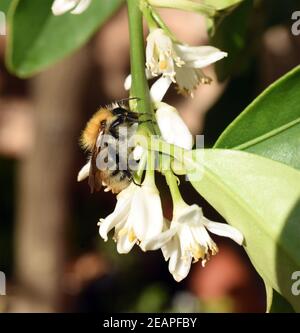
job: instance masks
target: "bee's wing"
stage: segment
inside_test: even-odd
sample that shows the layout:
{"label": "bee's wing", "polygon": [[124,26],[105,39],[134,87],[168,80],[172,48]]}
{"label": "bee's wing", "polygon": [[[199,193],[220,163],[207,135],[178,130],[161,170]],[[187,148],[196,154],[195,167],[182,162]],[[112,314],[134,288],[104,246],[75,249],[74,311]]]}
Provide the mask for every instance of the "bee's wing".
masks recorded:
{"label": "bee's wing", "polygon": [[100,170],[97,169],[96,161],[102,145],[102,142],[103,132],[100,132],[100,133],[92,151],[91,160],[90,166],[88,183],[92,194],[94,191],[98,191],[102,188],[102,184],[100,176]]}

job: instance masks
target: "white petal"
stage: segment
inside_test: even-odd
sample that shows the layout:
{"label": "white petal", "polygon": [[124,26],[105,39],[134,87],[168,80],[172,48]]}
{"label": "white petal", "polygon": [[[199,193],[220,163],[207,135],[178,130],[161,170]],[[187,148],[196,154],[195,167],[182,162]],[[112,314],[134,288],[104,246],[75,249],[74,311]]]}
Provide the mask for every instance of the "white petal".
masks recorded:
{"label": "white petal", "polygon": [[202,217],[203,219],[203,213],[201,207],[195,204],[191,205],[188,205],[184,203],[179,204],[181,205],[175,205],[174,210],[174,215],[173,220],[180,224],[184,224],[188,223],[194,226],[197,226],[199,222],[200,224]]}
{"label": "white petal", "polygon": [[122,202],[122,205],[116,206],[115,211],[109,215],[104,219],[101,219],[100,222],[99,233],[102,238],[106,241],[107,241],[107,236],[110,230],[112,230],[117,224],[121,224],[125,223],[128,216],[128,208],[125,202]]}
{"label": "white petal", "polygon": [[139,161],[144,153],[145,151],[143,147],[138,145],[134,148],[133,153],[133,157],[135,161]]}
{"label": "white petal", "polygon": [[216,245],[205,228],[203,224],[199,221],[198,226],[194,227],[192,227],[192,231],[194,236],[197,241],[205,250],[206,251],[215,247],[216,247]]}
{"label": "white petal", "polygon": [[132,249],[136,242],[137,241],[133,241],[131,242],[128,237],[126,233],[125,235],[122,235],[117,241],[117,249],[118,253],[123,254],[129,253],[131,249]]}
{"label": "white petal", "polygon": [[125,78],[124,85],[124,89],[127,91],[131,89],[132,82],[132,78],[131,74],[129,75]]}
{"label": "white petal", "polygon": [[75,7],[78,2],[78,0],[55,0],[52,6],[52,11],[54,15],[61,15],[69,11]]}
{"label": "white petal", "polygon": [[177,261],[177,264],[175,269],[172,274],[175,280],[178,282],[182,281],[185,277],[186,278],[190,270],[192,262],[192,256],[188,256],[190,257],[183,258]]}
{"label": "white petal", "polygon": [[[182,239],[181,239],[176,235],[167,243],[161,248],[166,262],[169,258],[169,263],[168,267],[170,272],[173,276],[176,281],[178,282],[184,279],[188,274],[191,266],[192,260],[192,255],[187,256],[187,251],[182,251],[182,247],[184,247],[181,243]],[[171,228],[174,224],[172,221]],[[179,234],[181,232],[178,230]]]}
{"label": "white petal", "polygon": [[135,192],[135,191],[139,189],[139,188],[140,187],[133,183],[131,183],[128,187],[123,190],[117,195],[117,198],[118,202],[121,198],[123,199],[132,200],[133,196]]}
{"label": "white petal", "polygon": [[208,230],[212,233],[217,235],[226,237],[230,238],[240,245],[244,244],[243,243],[244,238],[241,232],[235,228],[225,223],[220,223],[211,221],[206,218],[203,218],[203,223]]}
{"label": "white petal", "polygon": [[170,258],[172,254],[176,249],[173,245],[173,243],[171,239],[170,241],[163,246],[161,248],[165,261],[168,261]]}
{"label": "white petal", "polygon": [[[101,221],[101,222],[99,230],[100,235],[106,242],[107,238],[107,234],[110,232],[109,231],[116,227],[122,228],[128,217],[130,207],[132,198],[132,193],[134,193],[134,187],[129,186],[129,187],[118,194],[117,199],[117,203],[113,213],[112,213],[104,219],[99,220]],[[127,189],[130,188],[129,190]],[[122,195],[120,194],[123,193]]]}
{"label": "white petal", "polygon": [[204,46],[192,47],[184,45],[179,44],[175,44],[174,48],[178,54],[182,59],[185,63],[185,66],[197,68],[203,68],[220,60],[227,56],[227,52],[223,52],[216,48],[211,46]]}
{"label": "white petal", "polygon": [[206,76],[202,71],[201,69],[189,67],[176,67],[176,80],[178,87],[179,92],[184,94],[189,93],[198,86],[199,83],[208,84],[212,81],[210,77]]}
{"label": "white petal", "polygon": [[147,67],[151,67],[151,65],[149,65],[153,62],[155,55],[155,31],[151,33],[150,33],[147,38],[146,48],[145,52],[146,60],[146,65]]}
{"label": "white petal", "polygon": [[151,31],[147,38],[146,53],[146,68],[151,71],[152,75],[156,76],[161,74],[174,78],[175,73],[174,68],[174,63],[180,63],[180,60],[177,55],[173,48],[173,44],[171,38],[165,33],[163,29],[156,29]]}
{"label": "white petal", "polygon": [[193,138],[188,128],[180,116],[177,110],[173,107],[165,103],[159,103],[159,107],[156,112],[156,119],[164,140],[171,144],[174,144],[180,147],[187,149],[191,149],[193,145]]}
{"label": "white petal", "polygon": [[151,87],[150,91],[150,95],[151,99],[154,103],[161,102],[166,93],[170,86],[172,82],[172,80],[168,77],[160,77],[159,79],[155,81]]}
{"label": "white petal", "polygon": [[128,223],[133,226],[134,231],[138,239],[141,241],[154,237],[161,233],[163,226],[163,215],[160,197],[159,198],[159,193],[156,187],[146,185],[142,185],[135,193],[132,202],[131,207],[128,218]]}
{"label": "white petal", "polygon": [[176,236],[162,248],[162,250],[164,257],[166,261],[169,259],[169,263],[168,267],[171,274],[175,271],[177,264],[178,260],[180,260],[180,256],[181,256],[179,240],[177,236]]}
{"label": "white petal", "polygon": [[184,223],[186,224],[180,225],[180,226],[178,234],[181,252],[182,257],[183,256],[186,256],[196,244],[196,240],[195,240],[190,227],[188,223]]}
{"label": "white petal", "polygon": [[159,234],[158,235],[147,240],[142,242],[140,245],[140,246],[144,251],[153,250],[157,250],[161,248],[166,245],[176,233],[176,228],[172,228],[168,230]]}
{"label": "white petal", "polygon": [[112,230],[119,221],[116,219],[114,217],[113,213],[112,213],[104,219],[100,219],[99,233],[100,235],[104,240],[105,241],[107,241],[108,237],[109,236],[107,236],[110,230]]}
{"label": "white petal", "polygon": [[90,4],[91,2],[91,0],[81,0],[75,8],[75,9],[70,12],[73,14],[80,14],[86,10]]}
{"label": "white petal", "polygon": [[91,165],[90,161],[86,164],[85,164],[79,172],[77,177],[77,181],[80,182],[87,178],[89,176],[90,166]]}

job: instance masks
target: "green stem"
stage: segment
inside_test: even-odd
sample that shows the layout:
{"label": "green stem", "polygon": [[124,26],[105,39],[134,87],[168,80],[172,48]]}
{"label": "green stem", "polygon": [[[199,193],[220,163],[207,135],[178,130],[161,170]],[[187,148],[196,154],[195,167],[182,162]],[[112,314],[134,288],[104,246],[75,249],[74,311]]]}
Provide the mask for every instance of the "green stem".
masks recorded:
{"label": "green stem", "polygon": [[[130,40],[130,51],[131,71],[132,79],[131,96],[139,98],[136,109],[137,112],[144,113],[148,114],[151,118],[149,119],[154,119],[154,114],[151,103],[150,98],[149,89],[147,79],[145,73],[145,62],[144,45],[143,28],[142,13],[139,7],[140,2],[137,0],[127,0],[129,24]],[[142,130],[149,134],[155,132],[152,122],[145,122],[140,125]]]}
{"label": "green stem", "polygon": [[150,6],[146,0],[142,0],[140,3],[140,8],[146,21],[150,31],[151,31],[158,28],[158,25],[152,15],[152,11]]}
{"label": "green stem", "polygon": [[177,38],[165,23],[161,17],[156,10],[151,7],[151,13],[153,18],[159,26],[159,27],[163,29],[173,41],[178,43],[179,42]]}
{"label": "green stem", "polygon": [[147,166],[145,178],[143,184],[146,185],[153,187],[155,187],[155,152],[150,150],[148,150],[147,155]]}
{"label": "green stem", "polygon": [[165,177],[170,190],[171,195],[174,205],[174,207],[178,206],[180,204],[184,203],[184,201],[181,195],[178,185],[177,177],[175,176],[171,170],[167,170],[169,171],[165,172]]}
{"label": "green stem", "polygon": [[185,155],[189,155],[190,151],[175,145],[167,143],[167,142],[161,139],[154,136],[153,136],[147,140],[141,140],[137,137],[137,144],[141,145],[144,149],[160,152],[166,155],[171,156],[181,162],[184,163],[185,160],[188,160],[188,156]]}
{"label": "green stem", "polygon": [[200,3],[196,3],[192,1],[188,0],[148,0],[151,5],[155,7],[171,8],[188,11],[195,12],[209,17],[213,17],[217,14],[217,10],[214,7]]}

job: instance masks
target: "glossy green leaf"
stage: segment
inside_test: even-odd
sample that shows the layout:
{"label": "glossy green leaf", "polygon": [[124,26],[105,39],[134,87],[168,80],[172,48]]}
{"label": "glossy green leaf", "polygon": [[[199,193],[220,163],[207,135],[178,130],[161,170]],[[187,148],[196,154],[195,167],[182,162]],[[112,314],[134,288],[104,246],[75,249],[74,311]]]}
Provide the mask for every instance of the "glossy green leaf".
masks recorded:
{"label": "glossy green leaf", "polygon": [[289,302],[278,293],[274,290],[272,290],[272,301],[268,312],[273,313],[291,313],[295,312],[293,309],[293,308]]}
{"label": "glossy green leaf", "polygon": [[0,0],[0,11],[4,12],[6,14],[8,10],[10,5],[12,2],[12,0]]}
{"label": "glossy green leaf", "polygon": [[203,3],[210,5],[214,7],[219,10],[223,10],[227,8],[231,7],[238,4],[245,0],[204,0]]}
{"label": "glossy green leaf", "polygon": [[216,148],[231,148],[248,151],[286,164],[295,168],[300,169],[300,88],[300,66],[299,66],[273,84],[267,89],[257,98],[231,123],[218,139],[215,145]]}
{"label": "glossy green leaf", "polygon": [[295,312],[293,308],[289,302],[278,293],[270,286],[268,286],[265,282],[266,298],[266,312],[269,313],[291,313]]}
{"label": "glossy green leaf", "polygon": [[240,69],[248,59],[249,55],[247,51],[247,47],[249,43],[247,40],[247,35],[248,27],[253,6],[253,0],[244,0],[238,5],[227,15],[223,15],[212,24],[208,24],[212,27],[210,30],[210,44],[228,53],[229,56],[216,63],[215,67],[219,81],[224,81],[227,77]]}
{"label": "glossy green leaf", "polygon": [[[185,158],[185,163],[188,170],[195,169],[189,173],[191,183],[194,187],[229,223],[239,229],[243,234],[245,238],[244,246],[253,264],[266,283],[286,298],[296,311],[300,311],[300,297],[293,295],[291,291],[292,282],[291,277],[293,272],[299,270],[300,264],[300,253],[299,249],[300,237],[300,172],[285,165],[260,156],[239,151],[215,149],[208,150],[196,150],[187,154]],[[194,178],[195,172],[200,174],[203,170],[202,177]]]}
{"label": "glossy green leaf", "polygon": [[9,12],[9,35],[7,53],[6,58],[8,67],[12,72],[21,77],[28,77],[44,69],[70,54],[82,46],[116,10],[122,2],[122,0],[93,0],[90,6],[86,11],[79,15],[75,15],[68,13],[61,16],[54,16],[51,11],[53,0],[13,0],[12,8]]}

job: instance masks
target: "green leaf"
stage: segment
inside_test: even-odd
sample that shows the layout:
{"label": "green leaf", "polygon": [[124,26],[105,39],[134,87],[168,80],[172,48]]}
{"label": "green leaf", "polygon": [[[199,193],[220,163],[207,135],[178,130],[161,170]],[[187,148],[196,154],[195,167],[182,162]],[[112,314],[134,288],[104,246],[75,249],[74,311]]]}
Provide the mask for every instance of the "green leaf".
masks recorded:
{"label": "green leaf", "polygon": [[[191,183],[196,190],[225,218],[227,222],[239,229],[243,234],[245,238],[244,246],[253,264],[267,285],[271,287],[286,298],[296,311],[300,311],[300,297],[294,296],[291,291],[292,283],[291,277],[293,272],[299,270],[300,264],[300,253],[299,249],[300,237],[300,172],[283,164],[256,155],[234,150],[211,149],[209,150],[197,150],[187,153],[185,157],[185,163],[188,170],[193,170],[188,173]],[[203,177],[195,178],[195,172]]]}
{"label": "green leaf", "polygon": [[0,11],[5,12],[3,13],[7,14],[10,4],[11,6],[12,0],[0,0]]}
{"label": "green leaf", "polygon": [[231,7],[238,4],[239,3],[243,1],[244,0],[204,0],[203,3],[210,5],[214,7],[218,10],[223,10],[227,8]]}
{"label": "green leaf", "polygon": [[268,312],[273,313],[291,313],[295,312],[293,309],[293,308],[289,302],[278,293],[274,290],[272,290],[272,301]]}
{"label": "green leaf", "polygon": [[214,23],[209,25],[215,27],[210,30],[210,44],[228,53],[228,57],[216,63],[215,67],[219,81],[223,81],[230,75],[241,68],[248,59],[249,55],[246,48],[250,44],[247,40],[247,33],[250,17],[252,12],[253,4],[253,0],[244,0],[238,5],[227,15],[221,15]]}
{"label": "green leaf", "polygon": [[265,283],[266,299],[266,312],[269,313],[272,305],[273,295],[273,288],[266,283]]}
{"label": "green leaf", "polygon": [[54,16],[51,11],[53,0],[14,0],[8,16],[9,32],[8,45],[6,57],[7,67],[14,73],[20,77],[28,77],[46,68],[72,53],[83,45],[115,11],[121,4],[123,0],[93,0],[89,8],[83,13],[79,15],[73,15],[69,13],[59,16]]}
{"label": "green leaf", "polygon": [[300,88],[300,65],[270,86],[245,109],[224,131],[217,141],[214,147],[219,148],[231,148],[248,151],[286,164],[295,168],[300,169]]}
{"label": "green leaf", "polygon": [[268,286],[265,282],[266,294],[266,298],[267,302],[266,307],[266,312],[269,313],[291,313],[295,312],[293,308],[289,302],[278,293],[270,286]]}

